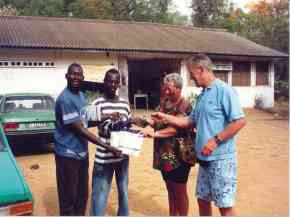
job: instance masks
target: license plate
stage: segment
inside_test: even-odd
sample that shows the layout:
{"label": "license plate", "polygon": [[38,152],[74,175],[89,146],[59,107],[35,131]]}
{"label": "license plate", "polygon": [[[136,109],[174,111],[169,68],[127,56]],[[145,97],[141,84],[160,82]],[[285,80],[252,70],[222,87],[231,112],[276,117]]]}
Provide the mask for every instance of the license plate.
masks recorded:
{"label": "license plate", "polygon": [[48,126],[48,124],[44,122],[38,122],[34,123],[29,123],[28,126],[30,128],[44,128]]}

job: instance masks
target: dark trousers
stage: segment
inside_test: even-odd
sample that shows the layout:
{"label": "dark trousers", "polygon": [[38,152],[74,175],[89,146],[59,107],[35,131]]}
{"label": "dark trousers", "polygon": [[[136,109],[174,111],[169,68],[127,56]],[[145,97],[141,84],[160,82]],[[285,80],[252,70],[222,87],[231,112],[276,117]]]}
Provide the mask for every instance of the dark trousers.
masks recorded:
{"label": "dark trousers", "polygon": [[88,172],[89,162],[88,158],[83,160],[77,160],[70,158],[62,157],[55,154],[56,170],[56,175],[58,192],[59,202],[60,216],[84,216],[86,209],[88,197]]}

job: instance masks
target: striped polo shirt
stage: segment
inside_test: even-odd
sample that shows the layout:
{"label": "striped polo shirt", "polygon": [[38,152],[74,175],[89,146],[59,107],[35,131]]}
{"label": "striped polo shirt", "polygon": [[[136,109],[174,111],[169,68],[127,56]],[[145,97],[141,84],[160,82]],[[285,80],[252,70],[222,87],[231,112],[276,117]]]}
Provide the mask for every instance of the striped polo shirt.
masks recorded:
{"label": "striped polo shirt", "polygon": [[[127,118],[130,118],[131,114],[131,112],[130,107],[128,103],[125,99],[120,97],[116,99],[113,100],[107,99],[104,97],[100,97],[95,100],[92,104],[95,108],[96,114],[96,118],[100,127],[101,123],[101,119],[102,115],[106,115],[111,114],[117,112],[123,115]],[[112,153],[108,151],[104,148],[97,145],[95,157],[95,163],[99,163],[103,164],[119,162],[123,160],[125,158],[123,157],[115,157]],[[104,138],[99,134],[100,139],[104,142],[108,143],[111,141],[107,138]]]}

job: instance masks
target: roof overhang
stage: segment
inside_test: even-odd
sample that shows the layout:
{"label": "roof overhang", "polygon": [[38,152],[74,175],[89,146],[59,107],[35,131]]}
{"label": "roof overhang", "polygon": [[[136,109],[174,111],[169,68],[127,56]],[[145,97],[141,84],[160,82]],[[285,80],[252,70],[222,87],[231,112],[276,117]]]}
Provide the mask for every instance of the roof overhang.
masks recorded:
{"label": "roof overhang", "polygon": [[[125,57],[130,59],[139,58],[164,58],[183,59],[188,57],[191,55],[196,54],[199,52],[189,51],[182,51],[160,50],[156,50],[134,49],[129,49],[99,48],[63,48],[41,47],[30,47],[8,46],[0,46],[2,52],[9,51],[9,52],[13,51],[21,53],[22,52],[37,52],[54,53],[58,52],[75,53],[94,53],[98,54],[102,53],[108,55]],[[218,60],[244,61],[263,61],[282,62],[289,61],[289,55],[281,56],[271,56],[263,55],[265,56],[245,55],[232,54],[212,53],[205,53],[213,59]]]}

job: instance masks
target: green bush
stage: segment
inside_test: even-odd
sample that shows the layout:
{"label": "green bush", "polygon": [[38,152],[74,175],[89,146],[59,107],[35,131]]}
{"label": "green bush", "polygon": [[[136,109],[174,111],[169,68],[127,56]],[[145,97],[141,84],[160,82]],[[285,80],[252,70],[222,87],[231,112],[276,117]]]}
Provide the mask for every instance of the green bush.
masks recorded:
{"label": "green bush", "polygon": [[191,91],[186,97],[187,101],[188,100],[194,109],[195,105],[195,104],[198,96],[195,92]]}
{"label": "green bush", "polygon": [[277,80],[279,81],[275,81],[275,99],[277,100],[282,97],[288,99],[289,99],[289,81]]}

